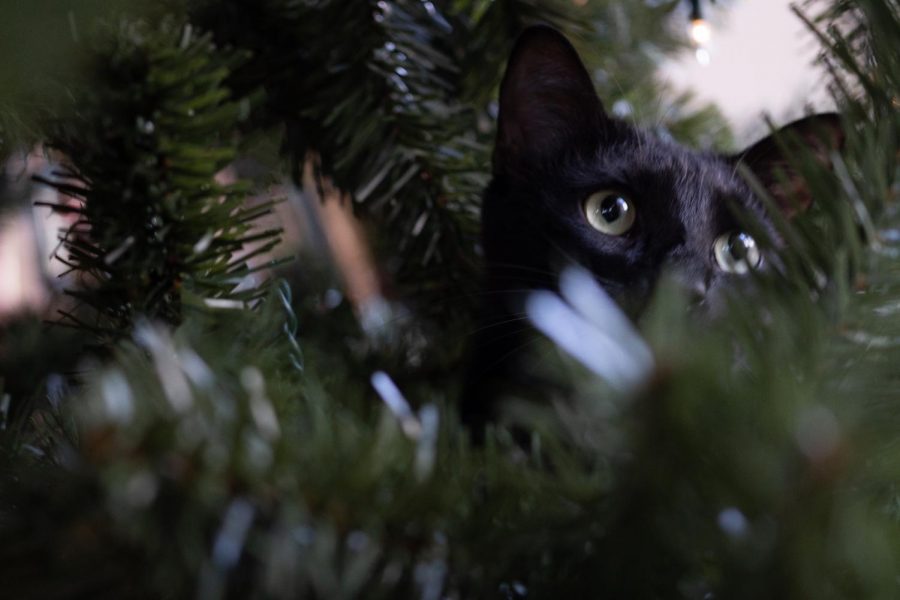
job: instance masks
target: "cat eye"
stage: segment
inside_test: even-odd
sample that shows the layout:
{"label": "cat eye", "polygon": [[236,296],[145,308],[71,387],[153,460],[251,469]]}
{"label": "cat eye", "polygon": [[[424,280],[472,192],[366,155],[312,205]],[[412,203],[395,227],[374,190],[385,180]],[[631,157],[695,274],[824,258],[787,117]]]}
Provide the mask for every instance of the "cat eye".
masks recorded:
{"label": "cat eye", "polygon": [[719,267],[727,273],[743,274],[758,267],[761,261],[761,255],[753,237],[743,232],[729,232],[718,237],[714,243],[714,254]]}
{"label": "cat eye", "polygon": [[635,209],[630,199],[618,192],[608,190],[591,194],[584,203],[584,209],[585,215],[590,225],[602,233],[614,236],[620,236],[630,230],[635,221]]}

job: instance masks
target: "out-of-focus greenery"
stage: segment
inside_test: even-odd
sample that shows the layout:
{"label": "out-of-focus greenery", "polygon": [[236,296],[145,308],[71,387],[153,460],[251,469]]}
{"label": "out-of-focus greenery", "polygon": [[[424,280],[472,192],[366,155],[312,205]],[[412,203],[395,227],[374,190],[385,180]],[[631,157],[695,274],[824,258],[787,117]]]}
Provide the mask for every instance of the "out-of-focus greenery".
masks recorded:
{"label": "out-of-focus greenery", "polygon": [[111,12],[131,9],[135,3],[131,0],[29,0],[25,2],[17,0],[0,0],[0,54],[3,58],[0,62],[0,159],[20,143],[33,142],[38,134],[32,120],[34,111],[57,105],[57,98],[66,94],[65,84],[70,81],[79,42],[88,34],[99,16],[108,16]]}
{"label": "out-of-focus greenery", "polygon": [[[834,90],[846,117],[847,146],[830,171],[802,151],[791,155],[817,197],[813,210],[795,223],[778,225],[788,244],[777,270],[729,299],[729,309],[713,321],[690,312],[676,288],[663,285],[638,326],[654,354],[649,374],[635,387],[617,391],[546,340],[535,348],[536,367],[567,385],[534,392],[542,402],[521,402],[509,412],[518,436],[498,426],[479,447],[471,445],[454,412],[453,368],[424,372],[407,363],[415,353],[382,348],[361,331],[351,310],[300,260],[296,300],[282,287],[251,309],[224,313],[205,310],[151,324],[134,311],[119,323],[111,358],[47,380],[43,394],[16,414],[1,408],[21,401],[13,386],[1,381],[0,588],[12,597],[494,598],[622,597],[631,598],[895,598],[900,560],[898,469],[900,322],[900,229],[896,43],[900,36],[900,12],[892,0],[860,0],[854,9],[813,19],[844,89]],[[218,42],[189,53],[201,36],[182,28],[182,44],[152,28],[99,60],[120,69],[124,57],[151,56],[154,65],[185,60],[181,74],[255,46],[256,56],[224,73],[235,99],[266,92],[247,119],[226,122],[243,141],[275,124],[285,127],[287,155],[296,162],[299,148],[313,148],[342,187],[398,203],[397,216],[375,202],[359,212],[403,272],[427,257],[429,245],[402,244],[412,232],[403,214],[427,215],[421,232],[471,218],[469,189],[391,171],[401,165],[418,169],[446,149],[444,135],[471,135],[465,154],[436,161],[440,169],[481,155],[489,128],[477,129],[478,118],[489,119],[491,77],[445,73],[442,60],[466,43],[441,24],[485,23],[483,37],[500,48],[483,55],[487,72],[497,72],[516,25],[541,16],[558,24],[563,4],[522,2],[316,3],[271,0],[265,3],[221,3],[223,23],[195,13]],[[132,172],[142,153],[107,152],[89,135],[76,156],[96,173]],[[97,103],[84,110],[94,116],[123,89],[156,90],[155,101],[188,84],[182,76],[159,88],[94,76]],[[391,79],[407,45],[421,58],[410,78],[411,114],[400,110]],[[631,48],[594,22],[587,15],[567,22],[615,48]],[[475,129],[454,129],[456,112],[444,113],[449,101],[470,106]],[[444,215],[427,211],[433,190],[457,193]],[[110,210],[116,198],[98,196],[110,212],[96,238],[128,221]],[[452,345],[458,333],[449,319],[428,342]],[[172,215],[180,228],[206,218],[181,205]],[[639,3],[592,2],[590,10],[641,11]],[[461,300],[448,294],[433,299],[437,315],[451,312]],[[173,152],[171,170],[211,158]],[[468,254],[441,255],[455,264],[446,277],[465,272]],[[293,101],[312,80],[321,84],[324,96]],[[262,51],[271,46],[298,49],[281,63]],[[2,361],[5,380],[34,371]],[[383,179],[373,182],[370,164],[389,165]],[[586,316],[584,334],[609,324]],[[488,165],[473,161],[471,176],[483,179]],[[301,15],[348,17],[299,23]],[[63,123],[73,132],[92,123],[74,119]],[[209,90],[210,77],[197,76],[196,90]],[[16,349],[5,337],[0,359]],[[373,50],[394,42],[387,59]],[[366,93],[329,95],[356,86]],[[211,94],[230,108],[220,87]],[[165,179],[153,169],[150,186]]]}
{"label": "out-of-focus greenery", "polygon": [[[242,59],[237,53],[214,53],[210,35],[196,35],[190,26],[165,20],[159,27],[123,23],[105,32],[87,62],[86,82],[73,89],[74,107],[49,121],[46,146],[63,157],[53,176],[36,178],[76,201],[56,208],[78,216],[64,238],[65,264],[90,282],[82,289],[67,290],[89,313],[63,312],[63,322],[110,341],[131,328],[136,315],[177,325],[183,317],[184,307],[241,307],[257,300],[263,292],[254,288],[237,290],[252,269],[247,263],[252,256],[268,254],[277,243],[279,230],[255,231],[252,225],[271,211],[273,201],[250,206],[244,200],[249,190],[247,183],[221,184],[215,176],[236,158],[235,127],[250,111],[250,98],[233,99],[224,82],[232,67]],[[238,252],[253,243],[252,253]]]}

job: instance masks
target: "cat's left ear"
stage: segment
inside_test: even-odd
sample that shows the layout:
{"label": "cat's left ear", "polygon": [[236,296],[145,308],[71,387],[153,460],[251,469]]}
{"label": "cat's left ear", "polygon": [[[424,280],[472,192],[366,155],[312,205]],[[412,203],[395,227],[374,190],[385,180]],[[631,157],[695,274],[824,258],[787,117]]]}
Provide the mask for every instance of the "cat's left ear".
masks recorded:
{"label": "cat's left ear", "polygon": [[793,166],[786,153],[798,148],[798,143],[809,149],[814,157],[823,164],[831,167],[831,154],[843,147],[845,137],[839,114],[825,113],[807,117],[788,124],[775,133],[757,142],[731,159],[736,162],[746,165],[766,188],[786,216],[790,218],[808,208],[813,202],[812,194],[803,176]]}

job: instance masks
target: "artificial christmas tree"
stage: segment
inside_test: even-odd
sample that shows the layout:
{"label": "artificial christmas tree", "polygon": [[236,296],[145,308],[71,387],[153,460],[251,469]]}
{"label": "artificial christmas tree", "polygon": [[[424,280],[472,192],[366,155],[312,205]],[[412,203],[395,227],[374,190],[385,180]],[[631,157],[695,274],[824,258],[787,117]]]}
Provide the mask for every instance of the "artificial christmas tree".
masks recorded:
{"label": "artificial christmas tree", "polygon": [[[677,3],[569,2],[272,1],[168,3],[140,17],[121,15],[102,28],[80,27],[81,76],[70,92],[37,115],[13,104],[4,123],[32,122],[13,139],[42,141],[56,150],[60,168],[42,179],[73,197],[64,206],[78,217],[60,253],[79,274],[61,322],[76,326],[74,337],[24,321],[2,325],[2,480],[0,491],[0,584],[10,597],[502,597],[895,597],[900,554],[897,501],[897,190],[898,6],[891,0],[835,3],[808,23],[820,32],[846,122],[846,149],[831,172],[801,151],[793,154],[817,199],[809,215],[779,228],[792,244],[782,255],[784,270],[761,277],[713,323],[691,313],[676,288],[663,285],[634,329],[613,307],[597,317],[570,311],[568,323],[586,332],[622,330],[650,351],[641,379],[626,388],[611,386],[602,371],[571,359],[552,334],[534,349],[548,380],[559,380],[508,410],[516,436],[501,423],[475,445],[458,422],[455,396],[478,287],[477,209],[489,162],[495,87],[511,44],[522,25],[543,20],[563,29],[581,43],[604,99],[651,124],[661,115],[651,77],[654,53],[676,47],[675,34],[662,25]],[[244,276],[253,268],[241,245],[267,254],[277,233],[259,224],[272,205],[249,202],[251,183],[223,184],[219,171],[241,155],[300,185],[305,165],[350,195],[400,300],[411,309],[387,343],[362,331],[348,302],[325,301],[332,282],[304,254],[253,287]],[[709,140],[715,124],[691,115],[664,124],[686,141]],[[588,280],[569,274],[560,302],[604,301]],[[279,158],[264,150],[272,138],[283,140]]]}

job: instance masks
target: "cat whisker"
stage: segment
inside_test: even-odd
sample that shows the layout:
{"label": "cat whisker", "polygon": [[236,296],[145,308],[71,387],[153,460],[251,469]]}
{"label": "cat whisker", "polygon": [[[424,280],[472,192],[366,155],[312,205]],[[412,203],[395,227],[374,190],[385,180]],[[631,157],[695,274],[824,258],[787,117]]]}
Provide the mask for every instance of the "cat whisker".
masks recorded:
{"label": "cat whisker", "polygon": [[[522,338],[523,335],[527,335],[536,331],[534,327],[529,325],[518,328],[483,340],[485,344],[495,344],[502,343],[506,340],[514,340]],[[503,346],[508,348],[508,343]]]}
{"label": "cat whisker", "polygon": [[490,363],[486,366],[485,371],[492,371],[505,361],[514,356],[521,353],[524,349],[542,339],[542,336],[538,335],[531,327],[523,331],[533,332],[525,342],[514,347],[494,361]]}
{"label": "cat whisker", "polygon": [[[614,74],[610,73],[611,79],[613,83],[619,91],[620,96],[624,99],[627,95],[623,87],[618,79]],[[636,128],[640,127],[636,117],[636,116],[632,110],[627,115],[630,120],[632,125]],[[639,141],[639,148],[640,146],[640,139]]]}
{"label": "cat whisker", "polygon": [[574,258],[547,234],[546,232],[542,231],[541,234],[544,239],[565,259],[572,265],[582,264]]}
{"label": "cat whisker", "polygon": [[[471,336],[477,334],[499,327],[513,323],[518,323],[527,322],[528,318],[525,313],[519,313],[517,316],[510,318],[486,324],[471,330],[467,334],[467,336]],[[506,335],[493,338],[491,339],[500,339]],[[528,328],[524,327],[516,331],[524,330]]]}
{"label": "cat whisker", "polygon": [[497,261],[491,263],[492,266],[501,267],[505,269],[531,272],[546,276],[550,276],[555,277],[559,274],[559,270],[554,270],[547,268],[540,268],[532,266],[516,263],[496,262]]}

